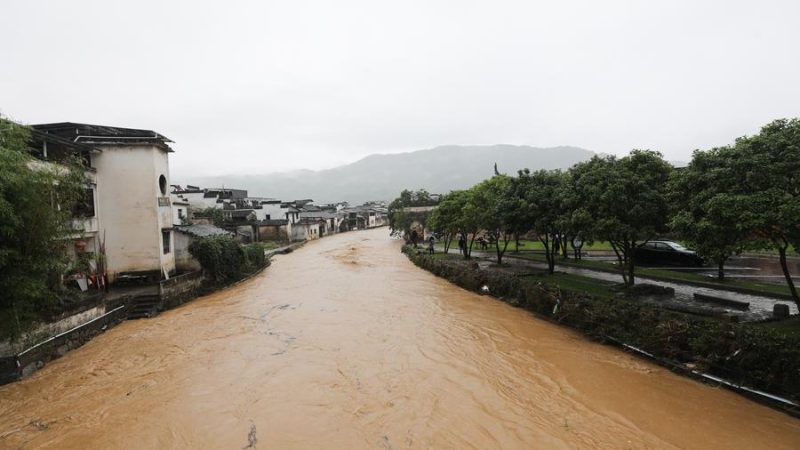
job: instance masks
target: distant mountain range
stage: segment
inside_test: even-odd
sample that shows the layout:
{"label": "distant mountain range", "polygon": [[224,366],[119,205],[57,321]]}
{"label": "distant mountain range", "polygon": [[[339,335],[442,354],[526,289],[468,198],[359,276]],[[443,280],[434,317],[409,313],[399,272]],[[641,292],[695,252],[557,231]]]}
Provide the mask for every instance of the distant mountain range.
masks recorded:
{"label": "distant mountain range", "polygon": [[513,175],[520,169],[528,168],[532,170],[542,169],[567,168],[574,164],[591,158],[595,153],[581,148],[565,146],[548,148],[508,145],[480,146],[456,146],[452,145],[398,154],[373,154],[353,163],[331,169],[316,171],[307,170],[251,175],[236,175],[192,178],[186,183],[203,187],[224,187],[247,189],[250,196],[270,197],[285,200],[312,198],[319,204],[340,201],[348,201],[352,204],[372,200],[392,200],[404,189],[425,189],[432,193],[445,193],[451,190],[467,188],[493,175],[495,162],[500,173]]}

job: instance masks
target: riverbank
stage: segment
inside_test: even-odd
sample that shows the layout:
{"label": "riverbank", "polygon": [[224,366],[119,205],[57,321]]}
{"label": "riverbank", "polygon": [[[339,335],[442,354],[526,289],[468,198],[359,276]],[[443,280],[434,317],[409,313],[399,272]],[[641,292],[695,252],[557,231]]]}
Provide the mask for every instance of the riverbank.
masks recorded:
{"label": "riverbank", "polygon": [[550,276],[545,272],[520,272],[508,267],[493,266],[482,268],[474,261],[466,261],[458,255],[427,255],[407,246],[403,250],[414,264],[471,291],[488,293],[510,304],[530,311],[545,319],[573,328],[598,341],[618,345],[650,358],[681,373],[713,381],[796,415],[800,413],[797,403],[800,398],[800,334],[786,332],[777,327],[733,323],[726,319],[700,316],[664,309],[615,290],[609,285],[595,282],[589,278],[559,273]]}
{"label": "riverbank", "polygon": [[[159,283],[151,294],[149,290],[112,291],[113,295],[107,295],[92,311],[97,310],[95,314],[88,316],[84,313],[60,319],[68,326],[59,328],[46,323],[41,325],[42,330],[55,329],[59,331],[50,334],[40,331],[33,334],[24,345],[0,357],[0,385],[16,381],[32,374],[50,362],[85,344],[100,334],[127,320],[151,317],[163,311],[172,309],[206,295],[235,286],[258,275],[271,264],[270,258],[276,254],[286,254],[302,246],[305,242],[299,242],[290,245],[265,251],[265,264],[227,283],[219,283],[199,272],[188,274]],[[146,315],[139,314],[139,309],[143,303],[149,311]]]}

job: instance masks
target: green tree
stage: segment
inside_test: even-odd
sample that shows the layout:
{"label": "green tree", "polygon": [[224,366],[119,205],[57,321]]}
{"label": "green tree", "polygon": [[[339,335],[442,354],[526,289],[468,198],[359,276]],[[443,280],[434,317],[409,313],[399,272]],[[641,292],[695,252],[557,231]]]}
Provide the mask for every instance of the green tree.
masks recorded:
{"label": "green tree", "polygon": [[633,254],[640,246],[665,231],[669,212],[667,196],[667,188],[671,167],[662,157],[660,153],[647,150],[634,150],[623,158],[597,156],[586,162],[576,164],[570,171],[578,197],[584,202],[584,208],[593,222],[592,229],[594,236],[610,243],[617,257],[624,283],[629,286],[635,283]]}
{"label": "green tree", "polygon": [[477,235],[481,228],[482,217],[485,213],[484,209],[486,204],[484,195],[477,189],[476,185],[465,191],[459,191],[455,200],[462,204],[461,213],[457,218],[457,228],[466,241],[463,253],[464,259],[471,259],[471,253]]}
{"label": "green tree", "polygon": [[725,147],[704,151],[696,151],[691,162],[687,167],[674,172],[670,185],[671,202],[675,211],[670,223],[672,229],[702,256],[714,262],[718,270],[718,278],[724,281],[724,265],[731,256],[742,252],[746,245],[749,231],[742,226],[741,210],[737,205],[737,198],[730,194],[736,190],[739,180],[730,163],[734,157],[732,148]]}
{"label": "green tree", "polygon": [[468,198],[467,191],[461,190],[455,190],[441,197],[440,201],[431,216],[433,229],[437,232],[444,233],[446,250],[449,250],[450,241],[463,231],[464,227],[464,222],[463,217]]}
{"label": "green tree", "polygon": [[208,207],[194,212],[193,216],[196,218],[200,218],[209,219],[212,224],[218,227],[222,227],[225,221],[224,216],[222,209],[212,207]]}
{"label": "green tree", "polygon": [[520,210],[528,222],[529,228],[533,230],[544,247],[549,273],[554,273],[555,263],[555,258],[558,253],[563,233],[561,229],[564,214],[562,196],[565,185],[565,178],[560,171],[553,171],[541,170],[531,173],[527,169],[519,172],[519,187],[518,191],[522,199]]}
{"label": "green tree", "polygon": [[780,263],[785,279],[795,303],[800,307],[800,299],[787,265],[787,252],[790,246],[800,250],[800,119],[779,119],[763,127],[758,135],[738,139],[730,160],[731,167],[737,180],[737,190],[730,195],[728,202],[730,208],[737,208],[740,215],[741,227],[750,232],[752,237],[778,250]]}
{"label": "green tree", "polygon": [[85,191],[86,183],[84,171],[77,158],[56,164],[35,160],[29,153],[30,129],[0,117],[0,294],[0,338],[15,338],[24,332],[46,312],[54,307],[58,292],[62,289],[60,277],[67,268],[68,262],[65,251],[69,236],[76,232],[72,227],[72,210]]}
{"label": "green tree", "polygon": [[474,206],[475,219],[480,228],[488,232],[494,242],[497,263],[501,264],[509,243],[517,230],[518,220],[516,210],[519,205],[519,200],[514,194],[513,186],[510,177],[503,175],[495,175],[495,176],[476,185],[472,190],[472,202]]}
{"label": "green tree", "polygon": [[[244,249],[231,236],[221,235],[195,239],[189,246],[189,251],[193,257],[197,259],[206,274],[213,278],[216,282],[222,284],[230,282],[242,277],[248,261],[248,256]],[[255,264],[264,263],[260,257]],[[263,248],[259,250],[263,256]],[[252,249],[258,249],[255,245]]]}
{"label": "green tree", "polygon": [[410,232],[411,225],[416,221],[426,226],[428,212],[410,212],[407,208],[415,207],[435,206],[437,203],[425,189],[414,191],[406,189],[401,192],[400,196],[392,201],[388,207],[388,215],[390,228],[394,231],[399,231],[406,235]]}

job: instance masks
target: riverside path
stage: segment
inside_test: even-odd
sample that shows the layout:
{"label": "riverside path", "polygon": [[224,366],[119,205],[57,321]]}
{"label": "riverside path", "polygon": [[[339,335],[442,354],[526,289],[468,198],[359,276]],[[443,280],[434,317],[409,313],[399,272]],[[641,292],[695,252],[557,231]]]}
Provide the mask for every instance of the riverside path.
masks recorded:
{"label": "riverside path", "polygon": [[0,449],[432,449],[800,449],[800,421],[731,393],[684,378],[618,350],[588,341],[573,331],[549,323],[503,303],[462,290],[413,266],[400,252],[400,243],[389,239],[386,228],[336,235],[312,242],[290,254],[277,257],[269,269],[249,281],[205,297],[151,319],[125,322],[21,381],[0,387]]}

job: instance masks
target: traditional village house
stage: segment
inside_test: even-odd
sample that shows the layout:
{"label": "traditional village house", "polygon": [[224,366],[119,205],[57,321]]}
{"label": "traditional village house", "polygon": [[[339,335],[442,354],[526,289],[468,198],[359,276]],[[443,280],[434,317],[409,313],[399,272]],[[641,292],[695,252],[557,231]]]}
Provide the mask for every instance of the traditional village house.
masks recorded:
{"label": "traditional village house", "polygon": [[170,140],[154,131],[74,123],[34,124],[34,145],[41,143],[41,158],[48,161],[56,151],[75,152],[65,141],[92,151],[80,151],[92,173],[91,201],[94,205],[94,214],[82,233],[86,238],[79,251],[104,252],[105,270],[110,282],[126,274],[144,275],[155,279],[166,278],[176,270],[173,249],[173,213],[168,192]]}
{"label": "traditional village house", "polygon": [[231,232],[225,230],[215,226],[206,224],[195,224],[191,225],[183,225],[175,227],[175,258],[176,268],[180,271],[185,272],[197,270],[201,269],[199,262],[189,253],[189,247],[194,240],[198,238],[220,236],[232,236]]}
{"label": "traditional village house", "polygon": [[173,214],[173,225],[188,225],[191,221],[191,213],[190,206],[189,202],[176,197],[171,195],[170,200],[171,205]]}
{"label": "traditional village house", "polygon": [[319,239],[324,231],[325,227],[325,221],[317,218],[299,218],[292,226],[292,241],[298,241]]}
{"label": "traditional village house", "polygon": [[268,240],[288,242],[292,240],[291,229],[291,225],[287,219],[266,219],[258,222],[260,240]]}
{"label": "traditional village house", "polygon": [[345,215],[333,212],[319,210],[321,211],[310,211],[300,212],[299,215],[300,219],[314,219],[318,220],[320,224],[319,237],[321,237],[339,232],[339,226]]}
{"label": "traditional village house", "polygon": [[37,158],[32,164],[32,168],[40,167],[49,169],[56,168],[70,158],[77,157],[83,161],[87,167],[84,175],[87,183],[84,196],[74,208],[72,221],[70,228],[74,231],[67,238],[72,244],[66,246],[67,255],[72,265],[65,281],[77,281],[82,289],[88,289],[91,283],[97,288],[102,281],[98,279],[98,273],[102,272],[99,255],[103,249],[98,235],[100,229],[98,216],[99,210],[97,199],[97,172],[91,165],[92,157],[101,151],[97,148],[41,132],[34,129],[31,134],[31,140],[29,144],[31,155]]}

